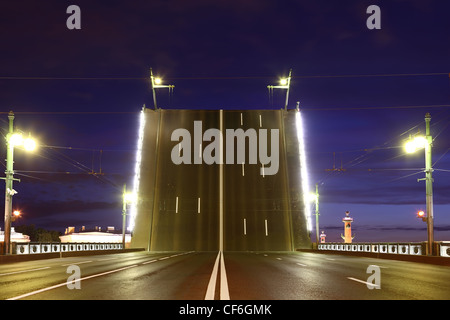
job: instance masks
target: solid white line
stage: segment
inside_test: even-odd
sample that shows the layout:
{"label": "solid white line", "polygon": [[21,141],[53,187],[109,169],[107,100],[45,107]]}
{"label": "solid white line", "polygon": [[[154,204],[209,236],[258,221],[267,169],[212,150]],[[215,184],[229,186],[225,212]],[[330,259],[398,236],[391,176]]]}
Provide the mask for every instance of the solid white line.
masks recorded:
{"label": "solid white line", "polygon": [[[48,287],[41,289],[28,293],[22,295],[7,299],[8,300],[16,300],[24,298],[33,295],[37,294],[54,289],[59,287],[66,286],[68,282],[65,282],[60,284]],[[132,268],[137,266],[139,265],[134,265],[126,267],[125,267],[105,272],[102,273],[89,276],[75,280],[75,282],[89,279],[113,273]]]}
{"label": "solid white line", "polygon": [[350,277],[347,277],[347,279],[362,283],[368,285],[375,287],[379,287],[379,286],[372,283],[367,282],[365,281]]}
{"label": "solid white line", "polygon": [[13,272],[5,273],[0,274],[0,276],[16,274],[22,273],[35,271],[40,270],[48,269],[51,267],[41,267],[43,268],[30,269],[26,270],[18,271]]}
{"label": "solid white line", "polygon": [[225,267],[223,254],[224,253],[220,252],[221,256],[221,270],[220,268],[221,273],[220,288],[220,300],[230,300],[228,285]]}
{"label": "solid white line", "polygon": [[215,261],[215,263],[213,269],[208,285],[205,297],[205,300],[214,300],[215,289],[217,276],[218,268],[221,253],[220,250]]}
{"label": "solid white line", "polygon": [[149,261],[142,263],[143,265],[151,263],[158,261],[159,260],[152,260],[150,261]]}
{"label": "solid white line", "polygon": [[296,264],[304,267],[308,266],[306,265],[301,263],[298,263]]}

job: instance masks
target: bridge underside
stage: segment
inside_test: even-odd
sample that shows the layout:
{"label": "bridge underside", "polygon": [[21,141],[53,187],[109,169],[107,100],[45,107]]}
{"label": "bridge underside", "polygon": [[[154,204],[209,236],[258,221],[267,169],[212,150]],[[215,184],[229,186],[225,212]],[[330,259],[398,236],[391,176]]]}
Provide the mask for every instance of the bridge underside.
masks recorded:
{"label": "bridge underside", "polygon": [[[144,109],[145,121],[140,172],[137,209],[133,228],[131,246],[145,248],[151,251],[176,251],[181,250],[214,251],[280,250],[287,251],[310,247],[311,243],[304,206],[299,155],[299,145],[295,117],[297,111],[273,110],[227,111],[191,110],[156,110]],[[235,138],[234,149],[227,148],[232,139],[226,139],[226,129],[256,131],[258,143],[251,148],[252,142],[248,137],[245,146],[245,161],[238,161],[239,145]],[[279,148],[278,169],[275,174],[270,173],[268,163],[264,169],[261,160],[260,129],[267,129],[268,155],[273,155],[274,148]],[[190,133],[191,140],[179,138],[172,142],[172,132],[181,128]],[[223,133],[222,148],[214,148],[220,144],[204,132],[212,128],[210,132]],[[219,159],[218,150],[223,150],[223,162],[208,164],[209,159]],[[234,150],[234,163],[225,161],[230,150]],[[251,164],[251,155],[256,149],[258,153],[257,163]],[[275,133],[274,129],[278,130],[278,139],[271,141],[271,134]],[[191,163],[174,164],[180,159],[187,160],[189,156]],[[190,149],[185,148],[189,143]]]}

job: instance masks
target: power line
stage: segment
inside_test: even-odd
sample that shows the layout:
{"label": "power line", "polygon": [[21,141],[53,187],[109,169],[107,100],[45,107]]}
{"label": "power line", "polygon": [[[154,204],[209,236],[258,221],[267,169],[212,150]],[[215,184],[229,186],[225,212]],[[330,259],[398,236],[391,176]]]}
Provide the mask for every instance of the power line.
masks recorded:
{"label": "power line", "polygon": [[[366,106],[356,107],[303,107],[300,109],[303,111],[343,111],[366,110],[399,109],[414,109],[437,108],[446,108],[450,107],[450,104],[439,104],[435,105],[427,105],[405,106],[376,106],[370,107]],[[140,111],[14,111],[15,114],[32,115],[85,115],[96,114],[100,115],[109,114],[139,114]],[[0,111],[0,114],[7,114],[10,112],[4,111]],[[197,110],[196,108],[191,110]],[[253,110],[252,108],[247,110]]]}
{"label": "power line", "polygon": [[[409,77],[432,76],[442,76],[444,75],[450,77],[450,72],[433,72],[431,73],[403,73],[365,74],[326,75],[302,75],[292,76],[292,78],[296,79],[334,78],[361,78],[384,77]],[[41,76],[1,76],[0,80],[129,80],[133,81],[150,80],[150,77],[117,76],[115,77],[61,77]],[[167,77],[166,80],[229,80],[252,79],[272,79],[277,77],[269,74],[268,76],[202,76],[172,77]]]}
{"label": "power line", "polygon": [[410,109],[433,108],[441,108],[450,107],[450,104],[441,104],[437,105],[428,105],[406,106],[386,106],[364,107],[366,106],[360,107],[305,107],[301,108],[301,110],[312,111],[338,111],[361,110],[370,110],[393,109]]}

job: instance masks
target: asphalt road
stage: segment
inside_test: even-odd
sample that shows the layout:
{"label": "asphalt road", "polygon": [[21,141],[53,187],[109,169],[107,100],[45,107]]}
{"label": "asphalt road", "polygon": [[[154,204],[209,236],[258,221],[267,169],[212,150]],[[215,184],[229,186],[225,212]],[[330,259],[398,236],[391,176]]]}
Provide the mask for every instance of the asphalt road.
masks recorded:
{"label": "asphalt road", "polygon": [[[351,300],[355,299],[362,300],[396,299],[403,300],[419,299],[424,300],[450,300],[450,267],[402,261],[297,252],[226,252],[222,254],[218,252],[163,252],[157,253],[135,252],[119,254],[50,259],[0,265],[0,299],[65,300],[203,300],[208,299],[255,300]],[[374,267],[380,271],[378,275],[373,271]]]}

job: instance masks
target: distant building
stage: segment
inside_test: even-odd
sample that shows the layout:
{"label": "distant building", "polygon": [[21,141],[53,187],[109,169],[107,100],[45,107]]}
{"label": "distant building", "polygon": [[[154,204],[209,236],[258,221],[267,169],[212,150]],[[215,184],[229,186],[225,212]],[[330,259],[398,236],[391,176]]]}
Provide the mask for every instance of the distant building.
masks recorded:
{"label": "distant building", "polygon": [[[82,226],[78,233],[75,231],[75,227],[71,226],[66,229],[65,234],[59,237],[62,243],[122,243],[123,239],[123,236],[121,232],[116,232],[114,227],[107,227],[107,232],[102,232],[100,227],[96,227],[92,230],[86,230],[85,226]],[[128,247],[131,240],[131,236],[128,232],[125,235],[125,246]]]}
{"label": "distant building", "polygon": [[[15,242],[18,243],[26,243],[30,242],[30,237],[27,235],[23,235],[25,234],[15,232],[14,227],[12,227],[11,230],[11,243]],[[4,242],[4,231],[0,231],[0,242]]]}

